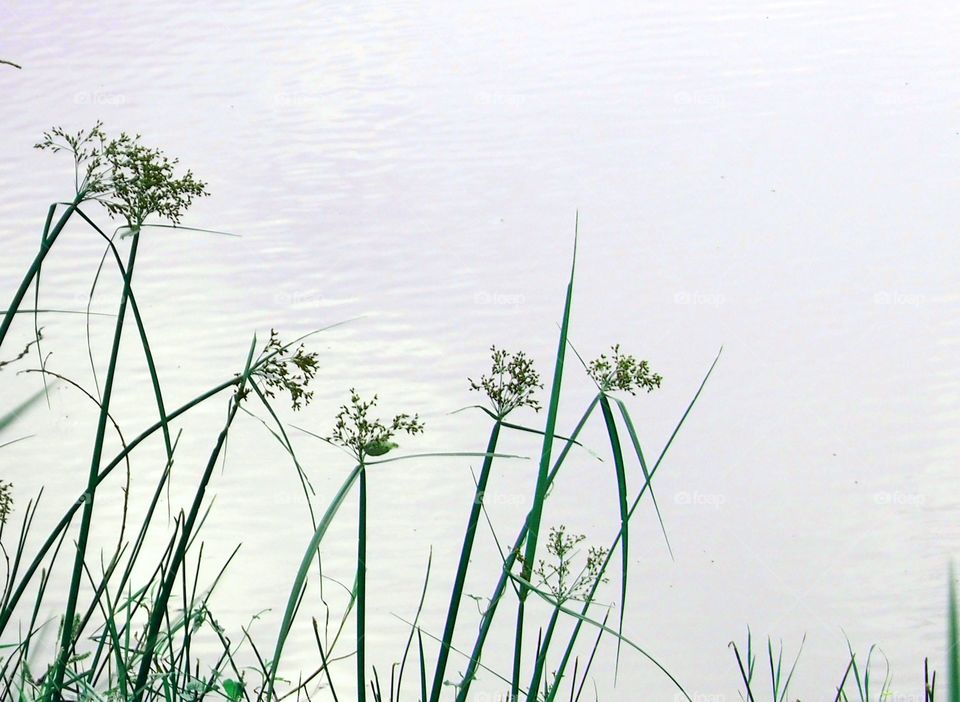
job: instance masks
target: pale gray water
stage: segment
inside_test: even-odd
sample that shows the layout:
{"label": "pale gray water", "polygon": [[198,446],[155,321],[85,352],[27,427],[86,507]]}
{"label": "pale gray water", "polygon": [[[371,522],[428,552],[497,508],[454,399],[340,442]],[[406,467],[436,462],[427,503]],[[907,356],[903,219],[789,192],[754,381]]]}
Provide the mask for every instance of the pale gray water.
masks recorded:
{"label": "pale gray water", "polygon": [[[0,55],[25,67],[0,70],[0,289],[6,299],[32,256],[48,202],[70,195],[69,163],[30,149],[52,123],[76,129],[101,118],[111,130],[139,131],[209,180],[211,192],[186,223],[242,233],[241,239],[156,231],[142,241],[137,287],[172,406],[240,369],[252,334],[276,327],[288,336],[360,314],[364,319],[315,340],[324,364],[315,405],[290,420],[324,434],[349,385],[382,395],[384,411],[419,410],[431,430],[410,448],[483,450],[487,425],[481,417],[446,413],[472,401],[464,377],[482,372],[490,343],[531,351],[548,380],[578,207],[580,242],[573,339],[591,357],[616,341],[664,374],[663,391],[630,401],[650,454],[659,449],[721,344],[722,361],[659,477],[658,494],[675,553],[671,561],[648,504],[636,526],[627,633],[664,662],[698,699],[738,699],[735,664],[726,642],[746,634],[783,636],[791,653],[807,634],[794,692],[803,699],[823,699],[844,673],[845,632],[859,649],[879,643],[891,660],[898,699],[918,699],[923,655],[942,667],[947,563],[960,552],[958,451],[958,218],[960,9],[954,4],[881,2],[370,4],[271,3],[93,4],[6,2],[0,5]],[[439,633],[449,578],[472,488],[468,461],[425,461],[388,468],[372,481],[372,660],[382,671],[399,656],[406,630],[391,614],[412,615],[430,544],[435,566],[424,624]],[[208,553],[223,559],[239,540],[245,543],[214,606],[234,628],[259,609],[281,608],[309,534],[291,466],[267,434],[247,419],[234,436],[206,537]],[[2,477],[16,482],[20,500],[46,483],[50,518],[79,494],[89,458],[93,412],[75,392],[63,387],[26,423],[37,436],[2,452]],[[66,232],[45,272],[44,307],[83,308],[100,246],[78,227]],[[576,471],[603,475],[588,507],[571,483],[558,488],[549,519],[606,541],[616,523],[610,465],[580,454]],[[608,640],[595,671],[601,699],[673,700],[673,691],[651,666],[627,651],[618,689],[612,690],[613,646]],[[174,498],[186,496],[222,418],[224,400],[185,421]],[[512,538],[534,475],[531,463],[503,464],[494,476],[500,496],[491,511],[503,538]],[[115,404],[131,436],[154,418],[146,375],[131,343]],[[80,317],[45,318],[52,368],[88,381]],[[294,440],[321,494],[332,494],[349,466],[339,454],[299,434]],[[353,525],[349,504],[328,560],[336,577],[350,580]],[[575,421],[591,387],[571,366],[563,426]],[[291,645],[291,665],[315,666],[317,659],[304,627]],[[39,378],[3,373],[4,399],[29,393]],[[103,359],[111,322],[95,321],[93,350]],[[96,310],[114,310],[115,279],[97,297]],[[151,472],[160,453],[156,441],[140,459]],[[489,595],[490,576],[471,582],[472,593]],[[255,629],[271,640],[276,623],[269,616]],[[589,445],[607,456],[598,424]],[[461,644],[472,642],[473,623],[463,618]],[[519,440],[504,447],[530,454],[538,447]],[[492,564],[493,546],[484,532],[482,557]]]}

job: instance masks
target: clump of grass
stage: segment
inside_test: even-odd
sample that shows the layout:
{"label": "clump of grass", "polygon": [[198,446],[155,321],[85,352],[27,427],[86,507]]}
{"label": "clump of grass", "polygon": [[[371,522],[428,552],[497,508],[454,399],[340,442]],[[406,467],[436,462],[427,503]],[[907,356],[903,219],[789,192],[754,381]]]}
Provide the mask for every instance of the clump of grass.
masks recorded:
{"label": "clump of grass", "polygon": [[[505,430],[537,435],[540,445],[534,494],[516,538],[506,548],[461,678],[453,682],[457,700],[463,702],[481,670],[510,685],[512,698],[554,701],[569,678],[564,669],[572,663],[571,700],[578,682],[577,636],[585,623],[598,631],[590,662],[603,635],[611,635],[643,654],[669,676],[665,667],[622,634],[591,616],[598,589],[619,543],[622,547],[626,580],[627,528],[656,471],[705,384],[705,377],[656,462],[649,469],[625,404],[608,394],[658,388],[660,376],[616,346],[586,369],[599,391],[567,437],[557,431],[573,292],[573,270],[569,278],[548,401],[540,404],[541,377],[528,354],[491,347],[490,369],[467,387],[486,396],[483,409],[493,421],[485,452],[389,456],[401,437],[420,435],[425,427],[418,414],[399,413],[386,420],[374,416],[378,397],[366,400],[352,389],[324,440],[345,450],[357,464],[315,519],[313,493],[272,400],[288,399],[293,412],[310,403],[320,361],[298,340],[285,344],[274,330],[265,342],[252,341],[241,370],[172,411],[168,410],[133,287],[138,237],[146,227],[178,226],[194,200],[207,194],[205,184],[161,151],[142,145],[139,135],[110,138],[99,123],[84,131],[49,130],[37,147],[70,155],[74,165],[74,200],[49,209],[41,246],[0,326],[0,346],[29,286],[38,283],[43,260],[71,217],[77,215],[104,241],[123,283],[104,386],[88,396],[98,404],[99,414],[86,487],[33,554],[27,552],[37,502],[23,509],[23,525],[0,600],[0,637],[6,632],[31,586],[37,594],[18,642],[1,646],[0,686],[20,700],[100,699],[193,701],[220,696],[235,702],[275,702],[292,694],[310,696],[308,686],[324,679],[333,692],[333,643],[324,648],[314,627],[322,664],[312,674],[294,684],[277,676],[284,645],[301,608],[309,605],[304,583],[319,562],[319,546],[345,500],[359,482],[356,584],[342,622],[355,610],[357,646],[354,680],[358,702],[365,700],[368,682],[376,702],[385,698],[376,665],[367,679],[367,472],[376,465],[428,455],[477,456],[483,460],[454,577],[443,633],[435,638],[414,620],[395,684],[390,676],[389,700],[399,699],[403,669],[415,635],[419,660],[421,702],[439,702],[455,643],[456,628],[490,474],[500,436]],[[258,418],[291,456],[303,483],[314,531],[294,579],[272,657],[264,657],[247,627],[238,643],[231,642],[208,601],[230,558],[208,588],[201,589],[198,575],[204,556],[200,535],[209,510],[207,494],[239,412]],[[551,487],[570,460],[579,435],[598,405],[603,408],[618,478],[619,530],[610,548],[584,548],[583,537],[556,526],[541,538],[540,530]],[[117,467],[132,459],[139,446],[161,431],[167,456],[158,469],[151,500],[133,537],[122,532],[115,551],[95,560],[87,556],[89,534],[104,518],[95,512],[95,495]],[[226,395],[227,413],[185,508],[176,515],[164,546],[157,555],[148,551],[148,532],[158,530],[154,513],[168,481],[177,445],[169,424],[219,395]],[[118,386],[117,363],[127,309],[133,314],[157,406],[158,420],[127,442],[113,458],[104,455],[112,392]],[[37,623],[53,568],[62,557],[73,561],[55,652],[44,671],[30,662],[43,626]],[[508,585],[517,598],[512,677],[488,669],[480,659]],[[645,479],[629,502],[625,458],[613,409],[617,406]],[[526,598],[533,592],[551,607],[536,648],[525,641]],[[95,204],[132,240],[125,260],[115,242],[84,209]],[[566,616],[575,622],[558,663],[553,661],[559,622]],[[210,637],[220,648],[215,661],[193,654],[199,636]],[[547,409],[541,426],[514,423],[514,413]],[[4,525],[12,508],[9,483],[0,483],[0,511]],[[438,641],[433,678],[427,675],[429,651],[424,636]],[[527,689],[520,689],[521,670],[532,661]],[[579,699],[590,665],[588,661],[575,696]],[[256,408],[264,409],[270,417],[259,419]],[[249,662],[239,660],[242,646]]]}
{"label": "clump of grass", "polygon": [[[789,688],[805,643],[805,637],[801,642],[792,664],[788,670],[783,667],[783,659],[784,647],[781,641],[778,650],[775,654],[772,640],[768,636],[767,643],[767,659],[768,665],[771,702],[786,702]],[[745,656],[745,660],[735,642],[730,642],[729,647],[733,649],[745,691],[746,698],[754,702],[758,702],[757,697],[759,686],[754,680],[756,668],[756,656],[753,645],[752,635],[748,628]],[[843,684],[839,687],[842,691]]]}

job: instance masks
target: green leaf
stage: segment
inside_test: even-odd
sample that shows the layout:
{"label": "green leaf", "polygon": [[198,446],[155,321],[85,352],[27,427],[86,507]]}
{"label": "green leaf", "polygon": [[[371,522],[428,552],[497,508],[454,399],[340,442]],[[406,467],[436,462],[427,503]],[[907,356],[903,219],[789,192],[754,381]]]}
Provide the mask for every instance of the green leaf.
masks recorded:
{"label": "green leaf", "polygon": [[390,441],[373,441],[364,445],[364,452],[370,456],[381,456],[398,447],[397,443]]}
{"label": "green leaf", "polygon": [[243,682],[230,679],[226,679],[223,683],[223,688],[226,695],[232,702],[236,702],[241,699],[244,689]]}

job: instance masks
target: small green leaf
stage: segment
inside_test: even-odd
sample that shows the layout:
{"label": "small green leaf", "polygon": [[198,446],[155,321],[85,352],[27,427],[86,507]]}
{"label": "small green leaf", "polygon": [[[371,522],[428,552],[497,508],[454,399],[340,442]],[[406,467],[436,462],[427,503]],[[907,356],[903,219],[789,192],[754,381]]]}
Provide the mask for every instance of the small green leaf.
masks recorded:
{"label": "small green leaf", "polygon": [[364,452],[370,456],[381,456],[387,453],[391,450],[398,447],[397,443],[389,441],[374,441],[367,443],[364,447]]}
{"label": "small green leaf", "polygon": [[226,679],[223,683],[223,688],[226,695],[232,702],[236,702],[241,699],[244,689],[243,682],[230,679]]}

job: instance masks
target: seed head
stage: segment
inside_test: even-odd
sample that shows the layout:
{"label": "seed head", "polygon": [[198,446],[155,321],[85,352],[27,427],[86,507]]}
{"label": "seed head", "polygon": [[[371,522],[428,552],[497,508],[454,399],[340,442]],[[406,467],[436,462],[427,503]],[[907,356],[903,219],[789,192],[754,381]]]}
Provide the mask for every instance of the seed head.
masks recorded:
{"label": "seed head", "polygon": [[12,484],[4,481],[0,481],[0,526],[5,525],[13,509]]}
{"label": "seed head", "polygon": [[551,563],[541,560],[534,572],[543,587],[549,590],[561,604],[568,600],[585,601],[596,583],[608,581],[601,571],[608,549],[589,546],[584,563],[576,575],[572,574],[573,562],[579,553],[577,548],[586,538],[581,534],[568,534],[564,525],[557,527],[551,527],[545,550],[553,557],[555,562]]}
{"label": "seed head", "polygon": [[139,229],[148,218],[154,215],[177,224],[194,199],[207,195],[206,184],[196,179],[189,169],[180,177],[174,176],[179,160],[168,158],[163,151],[143,146],[139,134],[132,136],[122,132],[118,138],[108,139],[103,131],[102,124],[98,121],[92,129],[70,134],[58,126],[49,130],[35,148],[56,152],[67,151],[73,155],[75,166],[75,184],[77,192],[85,199],[100,202],[112,218],[121,219],[129,229]]}
{"label": "seed head", "polygon": [[490,375],[482,375],[479,382],[468,378],[471,390],[484,392],[498,417],[502,418],[519,407],[527,406],[539,412],[540,405],[534,396],[536,390],[543,388],[539,374],[534,368],[532,360],[522,351],[511,353],[492,346],[491,351],[492,366]]}
{"label": "seed head", "polygon": [[317,353],[307,351],[302,343],[291,353],[285,353],[286,347],[280,340],[276,331],[271,329],[271,335],[259,358],[270,357],[251,374],[263,381],[263,391],[266,396],[272,398],[279,392],[285,392],[289,394],[293,411],[297,411],[313,399],[313,391],[307,389],[314,377],[318,367]]}
{"label": "seed head", "polygon": [[342,405],[336,417],[336,421],[333,431],[327,440],[343,447],[352,452],[361,464],[368,456],[380,456],[399,446],[391,439],[396,435],[402,433],[413,435],[424,432],[424,425],[419,419],[418,415],[398,414],[386,425],[378,419],[372,419],[368,416],[369,412],[378,403],[378,396],[374,395],[370,401],[363,401],[355,389],[350,388],[350,404]]}
{"label": "seed head", "polygon": [[638,361],[634,356],[621,354],[619,343],[611,348],[612,357],[602,354],[587,365],[587,373],[595,381],[602,392],[607,392],[619,390],[628,392],[635,395],[637,390],[644,389],[648,392],[660,387],[662,379],[661,375],[651,372],[648,362],[644,360]]}

